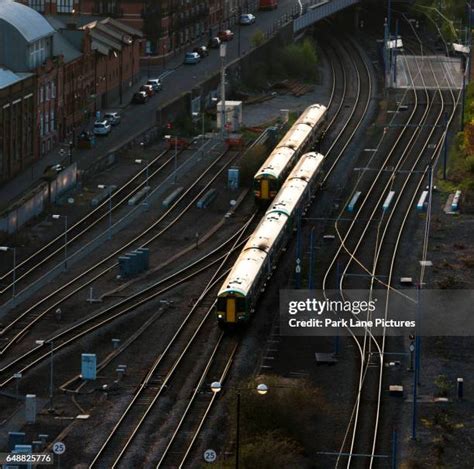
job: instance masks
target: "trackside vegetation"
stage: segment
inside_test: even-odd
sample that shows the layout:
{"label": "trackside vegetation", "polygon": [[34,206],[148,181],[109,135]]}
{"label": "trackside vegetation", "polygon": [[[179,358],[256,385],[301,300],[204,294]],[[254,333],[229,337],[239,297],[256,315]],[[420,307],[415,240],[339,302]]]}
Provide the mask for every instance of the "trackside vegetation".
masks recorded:
{"label": "trackside vegetation", "polygon": [[[288,379],[276,376],[259,376],[257,380],[253,379],[239,383],[237,387],[240,391],[241,398],[240,415],[240,460],[242,468],[272,469],[277,468],[301,468],[310,467],[310,460],[314,445],[313,435],[318,423],[318,416],[325,412],[326,405],[320,391],[307,381],[298,379]],[[228,411],[228,441],[235,443],[236,413],[237,391],[231,391],[226,395]],[[215,466],[221,469],[234,468],[235,448],[227,448],[234,456]],[[265,395],[259,395],[256,391],[256,386],[260,383],[268,384],[269,392]]]}
{"label": "trackside vegetation", "polygon": [[474,205],[474,82],[469,84],[467,88],[464,121],[464,130],[457,133],[453,141],[449,150],[448,162],[447,181],[442,180],[442,168],[438,172],[438,185],[443,192],[452,192],[458,189],[462,190],[464,194],[465,207]]}
{"label": "trackside vegetation", "polygon": [[[284,79],[296,79],[300,81],[311,82],[317,82],[318,78],[318,72],[317,68],[319,61],[316,43],[311,38],[307,38],[302,41],[284,46],[275,45],[269,51],[266,59],[256,62],[251,72],[243,76],[245,87],[255,90],[260,90],[267,89],[271,84]],[[254,39],[254,43],[259,42],[257,35]]]}

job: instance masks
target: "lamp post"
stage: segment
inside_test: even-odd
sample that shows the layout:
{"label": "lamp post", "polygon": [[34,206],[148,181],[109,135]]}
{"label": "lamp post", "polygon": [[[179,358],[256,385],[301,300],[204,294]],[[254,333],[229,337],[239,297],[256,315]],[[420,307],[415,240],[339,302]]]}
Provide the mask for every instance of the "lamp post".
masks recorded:
{"label": "lamp post", "polygon": [[0,246],[0,251],[6,252],[7,251],[12,251],[13,255],[13,272],[12,291],[12,299],[16,298],[15,297],[16,291],[16,247]]}
{"label": "lamp post", "polygon": [[225,135],[226,112],[225,83],[225,66],[226,48],[226,44],[221,44],[220,47],[221,69],[221,134],[223,139]]}
{"label": "lamp post", "polygon": [[[135,159],[135,163],[140,165],[144,163],[145,163],[145,186],[149,188],[146,193],[145,198],[145,206],[147,207],[149,206],[148,199],[150,190],[149,181],[149,162],[148,160],[140,159]],[[140,145],[144,145],[142,141]]]}
{"label": "lamp post", "polygon": [[64,269],[67,270],[67,248],[68,240],[67,236],[68,228],[68,217],[65,215],[53,214],[52,217],[53,219],[57,220],[61,218],[64,218]]}
{"label": "lamp post", "polygon": [[[176,134],[174,137],[174,144],[175,142],[174,149],[174,172],[173,183],[176,184],[177,180],[177,165],[178,145],[178,138]],[[170,142],[171,142],[172,135],[165,135],[165,137],[164,138]]]}
{"label": "lamp post", "polygon": [[241,54],[241,23],[240,19],[242,14],[242,9],[240,4],[240,0],[239,0],[238,13],[238,19],[237,17],[238,25],[238,58],[240,58]]}
{"label": "lamp post", "polygon": [[54,344],[52,340],[36,340],[36,344],[43,347],[46,343],[50,345],[50,372],[49,395],[49,407],[48,412],[52,413],[54,412],[53,401],[54,383],[53,379],[54,365]]}
{"label": "lamp post", "polygon": [[[239,467],[240,438],[240,411],[241,393],[241,389],[237,389],[236,412],[236,445],[235,464],[235,468],[238,469]],[[263,395],[267,394],[269,387],[261,382],[256,388],[258,394]],[[220,382],[216,381],[211,384],[211,389],[214,394],[218,393],[222,390],[222,386]]]}
{"label": "lamp post", "polygon": [[15,379],[15,389],[16,397],[18,400],[19,396],[19,382],[22,377],[22,373],[20,372],[18,372],[13,374],[13,378]]}
{"label": "lamp post", "polygon": [[72,141],[70,141],[68,145],[68,152],[69,160],[69,164],[72,164],[72,151],[73,145],[74,145]]}
{"label": "lamp post", "polygon": [[112,217],[112,192],[115,188],[117,186],[112,185],[106,186],[108,185],[99,184],[97,187],[100,189],[108,189],[108,223],[108,239],[111,239]]}

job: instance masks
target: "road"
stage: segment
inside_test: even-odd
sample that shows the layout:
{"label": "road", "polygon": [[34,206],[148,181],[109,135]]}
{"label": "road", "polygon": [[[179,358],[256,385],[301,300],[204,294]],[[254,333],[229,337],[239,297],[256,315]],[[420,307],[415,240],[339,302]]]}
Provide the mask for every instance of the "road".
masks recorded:
{"label": "road", "polygon": [[[146,80],[147,76],[154,77],[159,76],[163,77],[163,90],[144,105],[137,105],[125,104],[110,109],[120,110],[122,117],[122,123],[114,129],[108,137],[97,137],[97,144],[93,150],[73,150],[72,160],[77,161],[79,169],[86,169],[99,157],[121,146],[132,137],[149,127],[155,122],[156,110],[164,103],[168,102],[189,90],[219,70],[220,65],[219,50],[211,50],[209,56],[196,65],[182,65],[184,52],[167,61],[166,68],[162,66],[146,67],[142,70],[142,81]],[[257,20],[255,24],[247,26],[234,25],[233,29],[235,34],[234,39],[228,43],[226,61],[230,62],[238,58],[239,38],[240,31],[240,42],[241,56],[251,49],[251,39],[257,30],[267,33],[277,27],[277,22],[294,11],[299,11],[299,0],[280,0],[278,10],[256,13]],[[60,145],[57,148],[0,188],[0,210],[5,209],[22,196],[25,192],[38,184],[45,168],[49,165],[60,162],[63,158],[59,155]],[[129,103],[132,95],[139,87],[139,83],[124,92],[124,103]],[[308,0],[305,3],[314,3],[314,1]],[[188,48],[193,50],[194,45]]]}

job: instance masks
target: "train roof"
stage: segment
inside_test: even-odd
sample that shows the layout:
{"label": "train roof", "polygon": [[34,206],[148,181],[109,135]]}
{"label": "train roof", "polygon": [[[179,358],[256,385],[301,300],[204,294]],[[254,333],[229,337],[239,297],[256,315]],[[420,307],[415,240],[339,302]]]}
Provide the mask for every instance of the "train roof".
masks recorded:
{"label": "train roof", "polygon": [[277,179],[281,173],[288,163],[294,154],[295,150],[285,147],[281,148],[277,148],[274,150],[272,152],[258,171],[255,175],[256,180],[257,179],[264,176],[271,176]]}
{"label": "train roof", "polygon": [[297,150],[307,141],[308,137],[312,133],[313,129],[310,125],[298,123],[291,128],[280,142],[276,148],[287,147]]}
{"label": "train roof", "polygon": [[250,237],[243,249],[244,250],[251,248],[256,248],[268,253],[281,232],[284,228],[288,218],[284,213],[270,213],[264,215],[264,216]]}
{"label": "train roof", "polygon": [[303,155],[291,172],[289,176],[272,202],[267,214],[274,213],[284,213],[289,217],[293,215],[294,211],[306,189],[308,182],[317,174],[324,157],[320,153],[311,152]]}
{"label": "train roof", "polygon": [[241,252],[224,282],[218,294],[220,296],[230,293],[238,293],[246,297],[258,275],[265,261],[267,254],[259,249],[251,248]]}
{"label": "train roof", "polygon": [[289,217],[292,216],[293,212],[306,188],[308,183],[301,179],[295,179],[288,181],[284,184],[276,196],[267,212],[268,214],[279,213],[283,213]]}
{"label": "train roof", "polygon": [[303,155],[296,164],[292,171],[290,173],[287,180],[294,179],[294,178],[301,179],[307,181],[311,180],[318,171],[323,160],[324,160],[324,156],[322,154],[314,152],[310,152]]}
{"label": "train roof", "polygon": [[305,111],[301,115],[296,121],[296,123],[301,123],[309,125],[313,127],[318,123],[326,111],[326,106],[319,104],[314,104],[305,109]]}

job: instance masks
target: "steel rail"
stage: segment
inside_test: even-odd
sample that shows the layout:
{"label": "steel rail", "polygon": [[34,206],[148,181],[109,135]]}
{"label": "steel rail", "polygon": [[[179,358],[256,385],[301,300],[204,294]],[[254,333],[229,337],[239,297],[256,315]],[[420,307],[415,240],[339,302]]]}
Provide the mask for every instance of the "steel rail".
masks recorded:
{"label": "steel rail", "polygon": [[[155,361],[141,384],[139,389],[104,442],[89,466],[90,469],[98,466],[99,460],[105,458],[104,454],[117,436],[126,419],[131,413],[138,400],[159,366],[169,354],[173,346],[182,335],[191,319],[195,317],[195,312],[202,301],[219,281],[226,275],[229,269],[221,272],[231,252],[229,252],[204,288],[201,294],[163,351]],[[128,433],[126,440],[121,442],[118,455],[112,457],[113,462],[110,467],[115,468],[125,454],[137,435],[155,405],[163,390],[172,377],[188,351],[200,332],[204,330],[204,326],[213,310],[214,302],[202,318],[177,358],[167,372],[165,377],[158,390],[152,398],[149,404],[139,418],[138,422],[134,423],[132,431]],[[234,247],[240,240],[239,236],[235,241]]]}
{"label": "steel rail", "polygon": [[[2,329],[0,336],[2,336],[16,324],[30,313],[71,286],[75,285],[80,280],[124,251],[149,233],[174,210],[193,188],[197,187],[198,183],[229,153],[225,151],[209,165],[204,172],[197,177],[189,188],[182,193],[178,199],[155,221],[138,235],[131,240],[126,242],[121,248],[116,250],[63,285],[41,299],[19,315]],[[107,274],[110,270],[118,265],[118,262],[113,262],[100,272],[71,291],[48,307],[18,332],[13,337],[8,343],[4,345],[0,351],[0,357],[5,354],[12,345],[28,330],[48,313],[52,310],[99,278]],[[177,216],[176,216],[165,226],[147,240],[141,243],[139,247],[146,247],[160,237],[180,220],[194,203],[226,168],[227,164],[218,171],[204,187],[192,199]],[[229,164],[239,156],[236,155]]]}

